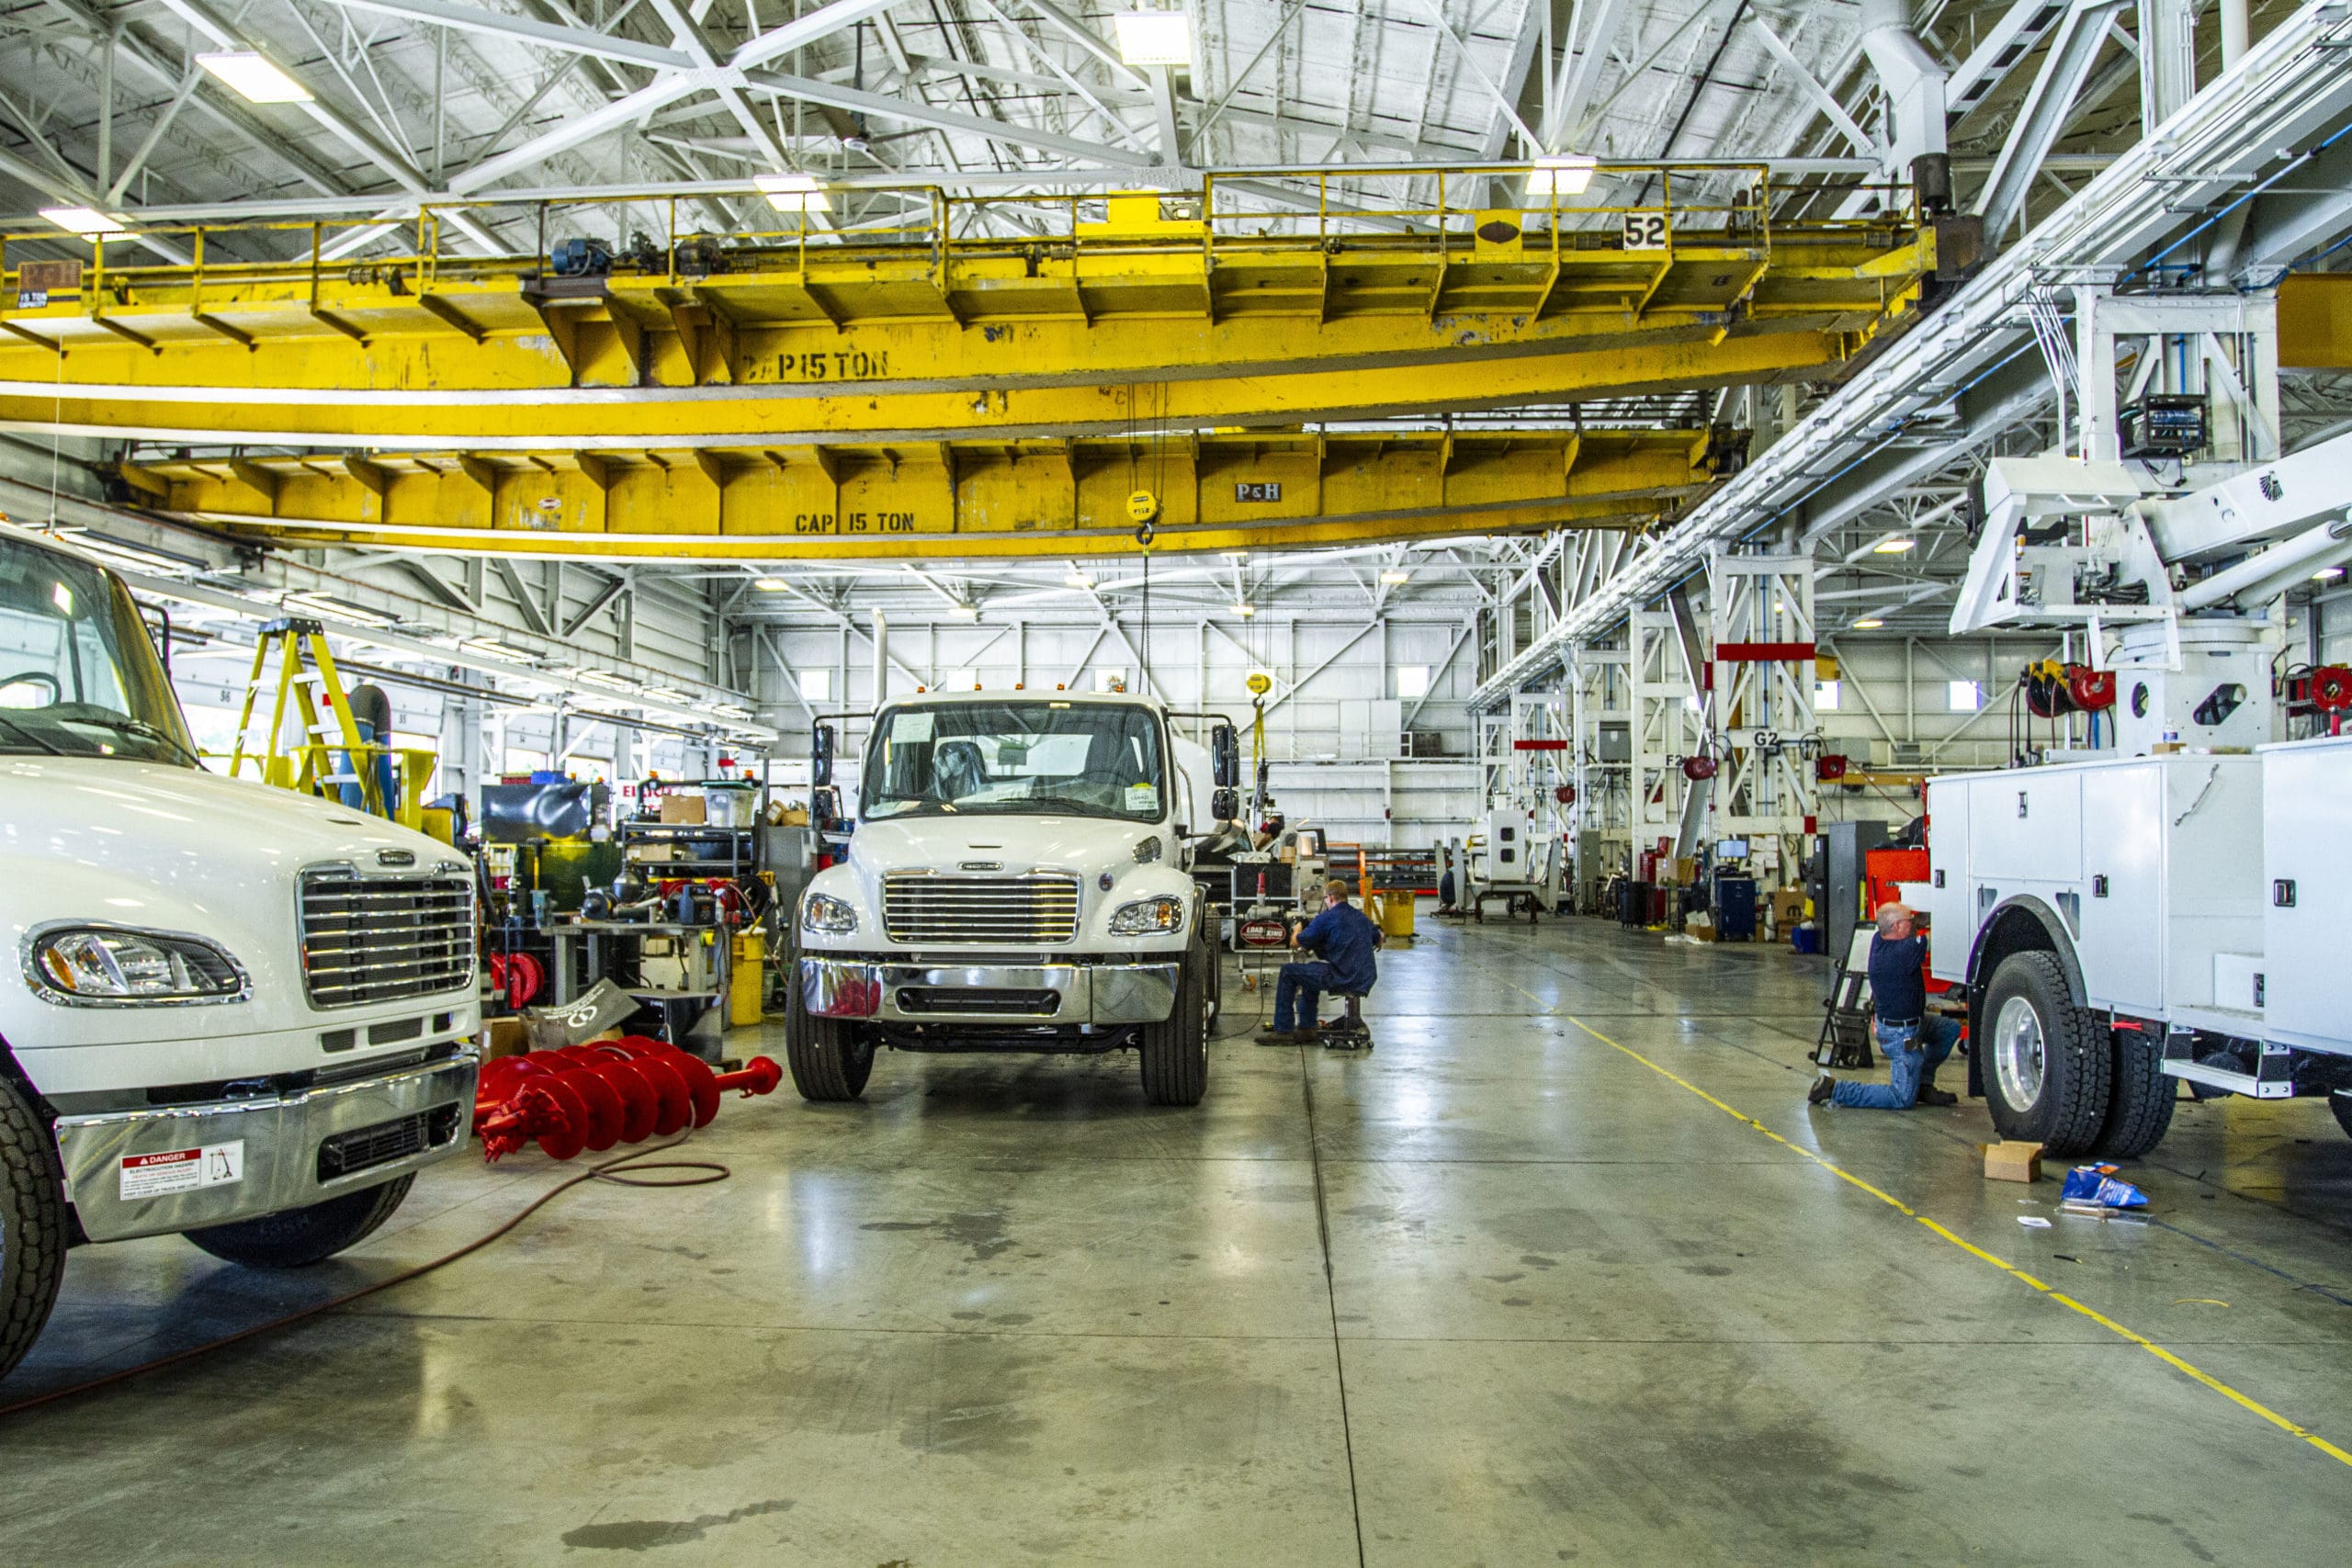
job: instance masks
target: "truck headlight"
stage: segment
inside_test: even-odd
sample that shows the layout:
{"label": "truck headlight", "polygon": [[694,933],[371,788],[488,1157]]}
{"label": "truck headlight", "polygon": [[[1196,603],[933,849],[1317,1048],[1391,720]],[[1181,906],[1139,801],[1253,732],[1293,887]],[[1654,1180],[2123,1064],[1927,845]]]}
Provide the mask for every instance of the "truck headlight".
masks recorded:
{"label": "truck headlight", "polygon": [[1162,896],[1130,902],[1120,907],[1110,916],[1109,931],[1114,936],[1136,936],[1170,934],[1182,931],[1184,926],[1184,900],[1173,896]]}
{"label": "truck headlight", "polygon": [[804,898],[799,923],[805,932],[831,935],[842,935],[855,931],[857,921],[855,908],[845,900],[821,893],[810,893]]}
{"label": "truck headlight", "polygon": [[67,1005],[116,1006],[231,1000],[250,994],[246,973],[222,947],[193,936],[96,926],[67,926],[36,933],[26,948],[26,971],[33,989],[49,1001]]}

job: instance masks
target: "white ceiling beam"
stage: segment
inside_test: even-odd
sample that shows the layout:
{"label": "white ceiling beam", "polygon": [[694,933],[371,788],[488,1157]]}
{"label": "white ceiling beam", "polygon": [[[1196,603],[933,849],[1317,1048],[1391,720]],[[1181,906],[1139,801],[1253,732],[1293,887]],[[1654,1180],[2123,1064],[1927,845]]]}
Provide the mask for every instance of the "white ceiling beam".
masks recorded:
{"label": "white ceiling beam", "polygon": [[1810,99],[1845,140],[1860,152],[1875,154],[1876,143],[1826,89],[1815,77],[1759,12],[1750,9],[1747,14],[1747,20],[1767,50],[1781,66],[1805,97]]}
{"label": "white ceiling beam", "polygon": [[1087,25],[1048,0],[1023,0],[1029,8],[1046,19],[1106,68],[1114,79],[1141,90],[1148,90],[1149,85],[1141,73],[1125,64],[1114,49]]}
{"label": "white ceiling beam", "polygon": [[1435,0],[1419,0],[1420,8],[1442,37],[1452,48],[1463,68],[1488,96],[1494,106],[1519,132],[1523,146],[1532,152],[1539,148],[1539,140],[1535,131],[1520,117],[1515,105],[1480,65],[1472,51],[1445,20]]}
{"label": "white ceiling beam", "polygon": [[524,17],[436,0],[323,0],[341,8],[376,13],[482,35],[516,40],[560,51],[655,69],[686,69],[697,63],[684,51],[610,33],[548,23]]}

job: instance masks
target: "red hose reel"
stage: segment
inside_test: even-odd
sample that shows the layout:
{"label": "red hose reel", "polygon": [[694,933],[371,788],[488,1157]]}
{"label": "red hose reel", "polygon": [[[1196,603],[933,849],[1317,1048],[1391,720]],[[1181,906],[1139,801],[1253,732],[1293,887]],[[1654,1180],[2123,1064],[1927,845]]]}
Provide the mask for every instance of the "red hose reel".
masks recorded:
{"label": "red hose reel", "polygon": [[483,1067],[478,1089],[473,1130],[482,1140],[486,1159],[492,1162],[533,1141],[555,1160],[705,1125],[716,1116],[722,1092],[740,1089],[746,1097],[772,1092],[782,1082],[782,1069],[768,1056],[755,1057],[737,1073],[718,1074],[699,1059],[673,1046],[636,1035],[493,1059]]}
{"label": "red hose reel", "polygon": [[492,953],[486,963],[493,984],[503,991],[509,1007],[518,1010],[530,1003],[544,987],[546,980],[546,967],[536,955],[526,953]]}

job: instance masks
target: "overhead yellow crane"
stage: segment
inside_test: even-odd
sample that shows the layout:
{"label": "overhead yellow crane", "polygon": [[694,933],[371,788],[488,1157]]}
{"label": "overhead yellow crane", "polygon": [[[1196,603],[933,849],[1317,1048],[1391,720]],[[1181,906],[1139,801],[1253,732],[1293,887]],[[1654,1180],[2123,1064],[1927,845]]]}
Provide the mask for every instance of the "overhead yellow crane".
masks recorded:
{"label": "overhead yellow crane", "polygon": [[1023,240],[979,236],[968,209],[1008,199],[903,192],[928,218],[896,231],[743,235],[673,242],[594,276],[557,276],[538,257],[485,261],[440,254],[437,212],[427,211],[413,256],[352,265],[322,259],[334,231],[302,224],[311,259],[267,265],[220,259],[232,230],[182,231],[196,265],[123,267],[119,240],[70,276],[0,272],[19,291],[0,316],[0,424],[170,441],[475,453],[758,452],[800,446],[1103,434],[1487,407],[1826,375],[1916,304],[1936,265],[1935,231],[1903,220],[1782,220],[1761,169],[1724,206],[1684,203],[1690,172],[1660,167],[1650,206],[1515,210],[1387,209],[1372,231],[1362,215],[1236,213],[1213,179],[1203,193],[1113,195],[1095,214],[1080,197],[1021,197],[1016,205],[1048,231]]}
{"label": "overhead yellow crane", "polygon": [[1442,433],[1244,432],[1205,435],[593,451],[396,453],[193,458],[124,465],[121,475],[151,509],[277,540],[607,560],[726,560],[1109,554],[1140,548],[1128,498],[1146,491],[1155,502],[1153,548],[1165,552],[1226,550],[1578,526],[1637,527],[1673,513],[1745,447],[1736,434],[1702,430],[1544,430]]}

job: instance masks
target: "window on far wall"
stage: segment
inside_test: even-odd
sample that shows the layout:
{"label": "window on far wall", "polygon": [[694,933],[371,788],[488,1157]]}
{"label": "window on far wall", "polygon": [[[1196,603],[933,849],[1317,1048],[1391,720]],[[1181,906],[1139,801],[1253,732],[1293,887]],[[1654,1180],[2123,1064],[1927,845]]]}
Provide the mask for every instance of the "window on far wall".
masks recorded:
{"label": "window on far wall", "polygon": [[1948,708],[1953,712],[1975,712],[1983,707],[1983,691],[1981,682],[1973,681],[1951,681],[1948,684]]}
{"label": "window on far wall", "polygon": [[1096,671],[1094,689],[1099,693],[1123,693],[1128,690],[1127,671],[1123,668],[1105,668]]}
{"label": "window on far wall", "polygon": [[548,757],[547,752],[509,747],[504,750],[503,773],[511,775],[520,775],[548,769]]}
{"label": "window on far wall", "polygon": [[1840,705],[1841,683],[1838,680],[1816,681],[1815,705],[1817,712],[1838,711]]}
{"label": "window on far wall", "polygon": [[810,703],[831,702],[832,696],[831,681],[832,671],[827,667],[799,670],[797,675],[799,694],[803,701]]}
{"label": "window on far wall", "polygon": [[967,668],[950,671],[942,689],[952,692],[974,690],[978,683],[978,672],[973,669]]}
{"label": "window on far wall", "polygon": [[1430,690],[1431,676],[1430,667],[1425,664],[1396,666],[1396,694],[1401,699],[1412,700],[1425,697]]}

